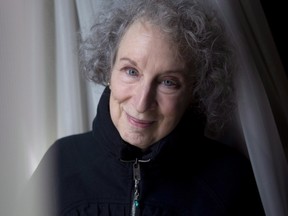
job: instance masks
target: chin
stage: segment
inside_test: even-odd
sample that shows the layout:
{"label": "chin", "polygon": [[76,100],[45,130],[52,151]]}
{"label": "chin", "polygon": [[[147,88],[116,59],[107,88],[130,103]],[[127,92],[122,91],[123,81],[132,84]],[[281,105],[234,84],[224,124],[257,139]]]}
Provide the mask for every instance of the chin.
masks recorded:
{"label": "chin", "polygon": [[145,149],[152,145],[152,141],[149,141],[145,139],[146,138],[139,134],[127,134],[123,136],[121,136],[124,141],[128,143],[141,149]]}

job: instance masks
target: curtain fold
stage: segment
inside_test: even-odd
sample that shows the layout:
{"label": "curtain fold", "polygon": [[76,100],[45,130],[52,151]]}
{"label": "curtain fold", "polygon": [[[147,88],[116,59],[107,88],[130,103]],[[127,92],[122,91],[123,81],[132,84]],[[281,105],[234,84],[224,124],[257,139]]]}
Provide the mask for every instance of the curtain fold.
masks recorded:
{"label": "curtain fold", "polygon": [[[81,33],[83,40],[89,33],[90,29],[94,23],[95,19],[95,15],[100,12],[101,8],[108,6],[112,3],[112,0],[98,1],[89,1],[75,0],[76,7],[79,25],[79,33]],[[100,85],[97,85],[91,82],[86,80],[87,104],[88,121],[91,129],[93,120],[94,119],[97,112],[97,105],[104,87]]]}
{"label": "curtain fold", "polygon": [[13,215],[17,209],[17,198],[31,175],[47,150],[56,139],[71,134],[83,132],[89,130],[86,101],[85,84],[78,71],[77,44],[78,17],[76,13],[75,2],[70,0],[53,1],[49,0],[15,0],[11,1],[0,1],[0,99],[1,103],[0,114],[0,169],[2,173],[0,183],[0,215]]}
{"label": "curtain fold", "polygon": [[30,176],[48,147],[54,140],[56,136],[55,124],[56,118],[54,114],[56,110],[55,102],[56,98],[55,85],[55,62],[54,51],[55,47],[54,28],[54,6],[53,1],[35,0],[14,0],[12,1],[0,1],[0,129],[0,169],[1,173],[0,186],[0,215],[13,215],[12,211],[16,208],[15,203],[16,198],[23,186]]}
{"label": "curtain fold", "polygon": [[88,131],[90,127],[88,124],[88,116],[85,83],[80,73],[79,72],[77,43],[78,31],[78,19],[75,6],[75,2],[70,0],[62,0],[60,1],[54,0],[55,8],[55,32],[56,48],[55,52],[56,60],[56,70],[57,108],[57,138],[58,138],[86,131]]}
{"label": "curtain fold", "polygon": [[212,0],[224,20],[238,51],[237,55],[239,67],[235,81],[237,94],[239,123],[241,128],[252,165],[264,207],[267,216],[283,216],[288,215],[288,172],[287,159],[285,153],[286,139],[283,133],[287,124],[287,94],[287,79],[282,65],[270,32],[269,28],[259,1],[244,1]]}

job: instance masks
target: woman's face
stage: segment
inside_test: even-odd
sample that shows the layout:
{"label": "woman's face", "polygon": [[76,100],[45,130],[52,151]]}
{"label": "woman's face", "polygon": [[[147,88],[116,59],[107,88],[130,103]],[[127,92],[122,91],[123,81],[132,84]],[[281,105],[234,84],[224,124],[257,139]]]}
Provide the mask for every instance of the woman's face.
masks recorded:
{"label": "woman's face", "polygon": [[167,135],[175,128],[191,101],[191,86],[189,86],[185,70],[185,64],[177,58],[176,50],[166,37],[161,34],[158,28],[147,22],[138,22],[133,23],[121,40],[115,62],[112,70],[110,86],[111,91],[110,102],[110,111],[112,120],[115,126],[118,130],[123,140],[144,150],[154,143]]}

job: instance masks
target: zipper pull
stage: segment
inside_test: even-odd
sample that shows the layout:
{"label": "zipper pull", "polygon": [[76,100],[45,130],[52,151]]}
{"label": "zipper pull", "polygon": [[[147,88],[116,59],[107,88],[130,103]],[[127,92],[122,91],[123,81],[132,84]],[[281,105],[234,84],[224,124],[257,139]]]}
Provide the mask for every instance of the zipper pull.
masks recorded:
{"label": "zipper pull", "polygon": [[133,165],[133,170],[134,186],[134,193],[133,197],[132,210],[131,215],[134,216],[136,215],[136,209],[139,205],[139,183],[141,179],[140,168],[140,162],[139,164],[138,159],[136,159]]}
{"label": "zipper pull", "polygon": [[133,173],[134,181],[138,183],[141,179],[140,170],[140,164],[138,160],[139,159],[136,159],[133,165]]}

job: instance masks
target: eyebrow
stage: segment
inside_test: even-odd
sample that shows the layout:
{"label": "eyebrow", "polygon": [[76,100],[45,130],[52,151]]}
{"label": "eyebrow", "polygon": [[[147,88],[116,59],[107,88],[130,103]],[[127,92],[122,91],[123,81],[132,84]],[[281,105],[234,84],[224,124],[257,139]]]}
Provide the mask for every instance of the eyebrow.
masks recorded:
{"label": "eyebrow", "polygon": [[124,61],[122,60],[127,61],[128,61],[135,66],[137,66],[137,64],[134,60],[130,60],[132,59],[126,57],[122,57],[121,59],[120,57],[120,61]]}
{"label": "eyebrow", "polygon": [[[127,57],[123,57],[119,59],[121,60],[119,61],[127,61],[134,65],[136,68],[137,66],[137,62]],[[185,71],[185,69],[176,69],[174,70],[169,70],[164,72],[167,73],[177,73],[181,72],[181,73]]]}

